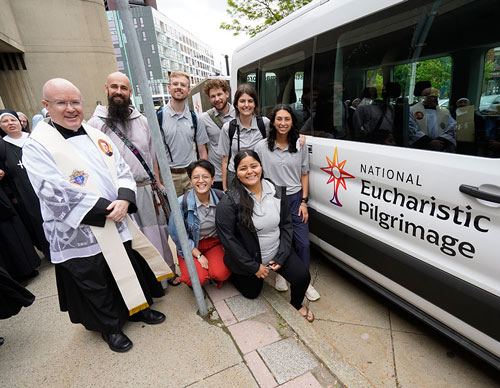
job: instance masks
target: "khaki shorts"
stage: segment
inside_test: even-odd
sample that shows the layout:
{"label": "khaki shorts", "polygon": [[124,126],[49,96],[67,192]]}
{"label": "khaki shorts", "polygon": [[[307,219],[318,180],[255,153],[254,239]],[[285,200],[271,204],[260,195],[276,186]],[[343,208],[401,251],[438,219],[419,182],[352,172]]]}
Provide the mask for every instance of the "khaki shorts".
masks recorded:
{"label": "khaki shorts", "polygon": [[174,185],[176,191],[176,195],[179,197],[187,191],[193,187],[191,185],[186,171],[183,173],[171,173]]}

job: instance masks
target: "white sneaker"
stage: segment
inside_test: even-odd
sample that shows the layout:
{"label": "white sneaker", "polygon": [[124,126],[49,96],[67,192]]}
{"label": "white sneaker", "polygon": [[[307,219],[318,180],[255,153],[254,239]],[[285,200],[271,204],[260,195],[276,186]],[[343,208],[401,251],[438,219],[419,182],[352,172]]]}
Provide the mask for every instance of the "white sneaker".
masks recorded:
{"label": "white sneaker", "polygon": [[317,301],[319,298],[320,300],[320,295],[310,283],[306,292],[306,296],[309,301]]}
{"label": "white sneaker", "polygon": [[275,285],[275,289],[281,292],[284,292],[288,290],[288,286],[286,280],[280,275],[276,273]]}

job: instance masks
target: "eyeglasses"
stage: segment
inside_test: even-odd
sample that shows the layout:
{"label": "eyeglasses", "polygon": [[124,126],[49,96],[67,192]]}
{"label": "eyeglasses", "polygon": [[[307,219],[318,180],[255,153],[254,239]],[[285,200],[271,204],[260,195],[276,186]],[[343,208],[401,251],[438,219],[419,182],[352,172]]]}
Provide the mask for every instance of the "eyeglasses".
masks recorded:
{"label": "eyeglasses", "polygon": [[191,178],[191,180],[196,181],[201,180],[206,181],[211,179],[212,177],[209,175],[200,175],[202,176],[197,175],[193,175]]}
{"label": "eyeglasses", "polygon": [[73,108],[79,108],[82,106],[83,102],[84,101],[78,100],[80,101],[53,101],[45,100],[46,102],[55,104],[58,108],[63,109],[67,107],[69,105]]}

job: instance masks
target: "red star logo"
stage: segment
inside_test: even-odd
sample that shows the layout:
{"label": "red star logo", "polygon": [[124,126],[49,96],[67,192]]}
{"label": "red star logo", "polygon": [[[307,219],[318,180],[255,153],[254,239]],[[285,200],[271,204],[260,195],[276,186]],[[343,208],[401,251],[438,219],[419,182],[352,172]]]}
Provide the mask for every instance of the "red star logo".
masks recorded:
{"label": "red star logo", "polygon": [[334,182],[334,191],[332,199],[329,201],[336,206],[343,207],[338,198],[338,191],[340,184],[346,191],[347,189],[345,179],[350,179],[355,177],[344,170],[344,167],[346,163],[346,159],[339,164],[338,157],[337,147],[335,147],[333,161],[326,157],[328,163],[328,167],[323,167],[320,169],[329,174],[330,174],[327,184]]}

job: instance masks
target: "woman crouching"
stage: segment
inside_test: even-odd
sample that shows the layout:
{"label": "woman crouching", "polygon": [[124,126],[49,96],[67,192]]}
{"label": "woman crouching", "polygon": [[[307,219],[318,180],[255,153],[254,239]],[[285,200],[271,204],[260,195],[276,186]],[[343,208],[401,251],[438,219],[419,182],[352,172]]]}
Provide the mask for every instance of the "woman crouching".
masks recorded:
{"label": "woman crouching", "polygon": [[[223,195],[222,191],[211,188],[214,181],[215,170],[213,164],[203,159],[190,163],[187,169],[188,177],[193,188],[178,198],[191,249],[201,286],[210,278],[218,282],[219,288],[231,273],[223,261],[224,252],[218,237],[215,222],[216,206]],[[181,272],[180,281],[192,286],[176,228],[171,215],[169,223],[169,233],[177,248],[179,265]]]}
{"label": "woman crouching", "polygon": [[270,270],[276,271],[291,283],[291,304],[311,323],[314,319],[314,315],[302,302],[310,281],[310,273],[292,248],[292,222],[285,188],[276,186],[270,181],[263,179],[262,164],[257,153],[250,150],[244,150],[237,153],[234,158],[236,176],[230,189],[217,205],[216,219],[217,231],[225,252],[224,263],[232,272],[231,280],[240,293],[247,298],[254,299],[260,294],[263,286],[263,279],[268,276]]}

